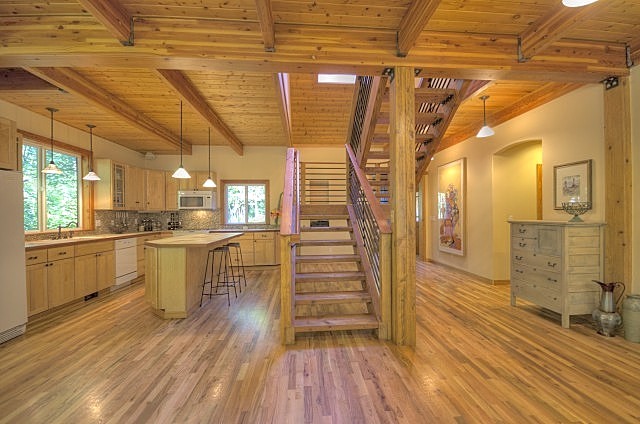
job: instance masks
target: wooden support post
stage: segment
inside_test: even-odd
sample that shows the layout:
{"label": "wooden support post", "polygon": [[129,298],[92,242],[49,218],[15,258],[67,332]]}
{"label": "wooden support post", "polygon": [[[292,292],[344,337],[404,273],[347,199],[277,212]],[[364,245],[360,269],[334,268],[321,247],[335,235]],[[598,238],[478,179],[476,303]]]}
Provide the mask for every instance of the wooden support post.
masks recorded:
{"label": "wooden support post", "polygon": [[280,313],[281,340],[282,344],[293,344],[295,341],[295,330],[293,326],[293,320],[295,319],[294,304],[295,286],[294,282],[295,266],[292,260],[292,237],[288,235],[282,235],[280,242],[280,260],[281,296],[281,315]]}
{"label": "wooden support post", "polygon": [[390,137],[391,191],[393,195],[391,214],[392,234],[392,286],[391,290],[392,304],[393,340],[397,345],[416,346],[416,322],[415,303],[416,281],[415,277],[416,261],[415,236],[415,113],[414,72],[412,67],[396,67],[390,93]]}
{"label": "wooden support post", "polygon": [[628,77],[621,77],[618,86],[604,90],[605,156],[605,220],[607,224],[605,231],[605,282],[623,282],[631,291],[632,277],[632,163],[630,89]]}

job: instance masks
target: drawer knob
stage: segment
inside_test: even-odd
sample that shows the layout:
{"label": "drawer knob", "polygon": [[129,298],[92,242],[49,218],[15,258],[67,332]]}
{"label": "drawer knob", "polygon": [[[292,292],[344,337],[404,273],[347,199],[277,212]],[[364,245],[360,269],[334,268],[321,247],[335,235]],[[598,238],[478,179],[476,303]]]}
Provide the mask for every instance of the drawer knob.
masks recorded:
{"label": "drawer knob", "polygon": [[557,283],[557,279],[553,279],[549,277],[548,276],[547,280],[552,282]]}
{"label": "drawer knob", "polygon": [[519,242],[519,246],[522,247],[524,247],[528,244],[526,243],[525,243]]}
{"label": "drawer knob", "polygon": [[526,233],[526,229],[519,229],[519,233],[522,233],[520,234],[525,233]]}
{"label": "drawer knob", "polygon": [[517,269],[514,271],[522,274],[524,272],[521,270]]}
{"label": "drawer knob", "polygon": [[554,268],[557,264],[558,263],[553,263],[549,262],[546,264],[550,267]]}
{"label": "drawer knob", "polygon": [[517,260],[521,260],[524,258],[521,256],[516,255],[515,258]]}

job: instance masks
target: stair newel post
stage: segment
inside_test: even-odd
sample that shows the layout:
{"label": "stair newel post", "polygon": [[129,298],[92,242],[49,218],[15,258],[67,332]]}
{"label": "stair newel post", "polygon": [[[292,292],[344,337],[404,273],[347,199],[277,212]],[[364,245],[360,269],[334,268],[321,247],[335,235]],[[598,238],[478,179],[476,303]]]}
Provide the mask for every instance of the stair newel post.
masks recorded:
{"label": "stair newel post", "polygon": [[299,238],[300,189],[299,180],[299,157],[296,149],[290,148],[287,152],[286,166],[282,209],[281,214],[282,218],[280,227],[281,287],[281,343],[286,344],[291,344],[295,342],[295,331],[294,327],[295,311],[295,286],[294,282],[295,270],[295,251]]}

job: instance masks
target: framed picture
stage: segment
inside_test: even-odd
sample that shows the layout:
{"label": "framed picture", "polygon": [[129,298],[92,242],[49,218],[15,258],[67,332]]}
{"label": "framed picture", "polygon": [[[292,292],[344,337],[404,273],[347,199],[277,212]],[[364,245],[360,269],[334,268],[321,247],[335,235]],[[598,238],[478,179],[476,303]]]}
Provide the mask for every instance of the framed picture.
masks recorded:
{"label": "framed picture", "polygon": [[439,232],[439,250],[458,255],[464,255],[465,243],[464,223],[465,211],[465,157],[438,167],[437,182],[437,200]]}
{"label": "framed picture", "polygon": [[554,209],[561,210],[563,202],[592,202],[591,185],[591,176],[592,160],[586,160],[577,162],[554,166]]}

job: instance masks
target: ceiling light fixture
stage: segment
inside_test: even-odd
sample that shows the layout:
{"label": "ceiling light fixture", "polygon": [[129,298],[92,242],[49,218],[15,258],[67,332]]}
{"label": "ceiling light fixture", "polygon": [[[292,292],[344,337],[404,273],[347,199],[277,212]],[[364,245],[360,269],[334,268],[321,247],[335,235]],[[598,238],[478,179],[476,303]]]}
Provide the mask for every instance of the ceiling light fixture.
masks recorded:
{"label": "ceiling light fixture", "polygon": [[215,188],[216,186],[215,182],[212,180],[211,175],[211,133],[210,128],[209,126],[208,133],[208,179],[203,183],[203,187],[211,188]]}
{"label": "ceiling light fixture", "polygon": [[51,130],[50,132],[51,136],[51,156],[49,164],[42,170],[42,173],[47,174],[62,174],[62,172],[56,165],[53,158],[53,147],[54,143],[53,132],[53,114],[59,110],[51,107],[46,108],[50,112]]}
{"label": "ceiling light fixture", "polygon": [[183,145],[182,122],[182,101],[180,101],[180,165],[178,169],[173,173],[172,177],[179,179],[187,179],[191,178],[188,172],[184,169],[183,164],[183,150],[182,152]]}
{"label": "ceiling light fixture", "polygon": [[83,180],[90,181],[100,181],[101,179],[93,170],[93,160],[92,137],[92,132],[94,127],[95,129],[95,125],[91,124],[86,124],[86,125],[90,130],[90,148],[89,167],[89,171],[83,178]]}
{"label": "ceiling light fixture", "polygon": [[494,135],[495,133],[493,129],[487,125],[486,118],[486,101],[489,97],[488,95],[484,95],[479,98],[483,101],[483,125],[481,129],[479,131],[476,136],[478,138],[484,138],[489,137]]}
{"label": "ceiling light fixture", "polygon": [[599,0],[562,0],[562,4],[567,7],[580,7],[588,5],[594,3]]}

